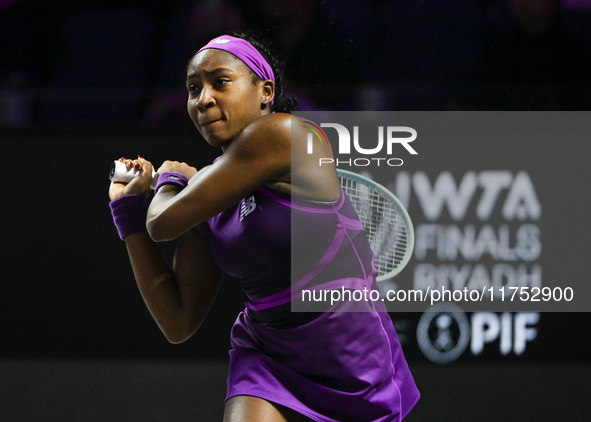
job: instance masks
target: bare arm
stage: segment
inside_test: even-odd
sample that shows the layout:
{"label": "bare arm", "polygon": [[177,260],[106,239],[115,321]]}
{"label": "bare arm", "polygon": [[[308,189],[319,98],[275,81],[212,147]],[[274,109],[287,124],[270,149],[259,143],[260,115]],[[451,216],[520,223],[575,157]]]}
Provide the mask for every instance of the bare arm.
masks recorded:
{"label": "bare arm", "polygon": [[[203,321],[219,289],[222,273],[213,258],[206,238],[196,228],[185,233],[179,239],[173,263],[171,267],[148,234],[144,232],[128,235],[125,239],[128,252],[136,281],[143,298],[150,312],[167,339],[173,343],[179,343],[187,339],[196,331]],[[139,176],[127,185],[119,183],[111,183],[109,194],[112,200],[128,194],[141,194],[148,191],[151,180],[152,166],[147,160],[139,159],[134,162],[141,164],[142,170]]]}
{"label": "bare arm", "polygon": [[[331,156],[330,146],[325,144],[315,149],[315,155],[306,154],[306,133],[293,127],[289,116],[276,114],[262,118],[247,127],[232,143],[216,163],[198,172],[185,164],[167,162],[159,171],[182,171],[189,179],[189,185],[181,191],[176,186],[164,185],[153,199],[149,209],[147,225],[149,236],[145,233],[128,236],[127,245],[137,283],[149,310],[168,339],[174,343],[184,341],[200,326],[219,288],[222,272],[214,261],[206,239],[196,228],[200,223],[216,215],[239,201],[261,186],[275,183],[291,190],[292,175],[298,180],[293,194],[312,199],[325,200],[338,200],[340,191],[334,167],[318,167],[318,156]],[[179,238],[179,242],[173,267],[169,267],[152,240],[170,240]],[[148,191],[151,180],[152,165],[141,158],[143,173],[125,189],[142,184],[133,194]]]}
{"label": "bare arm", "polygon": [[[203,171],[198,172],[191,178],[188,186],[180,192],[174,186],[164,186],[153,199],[148,212],[147,227],[151,237],[156,241],[172,240],[204,221],[216,215],[235,204],[261,186],[274,181],[289,181],[291,169],[291,128],[290,117],[275,115],[258,119],[245,128],[232,142],[218,161]],[[159,171],[178,171],[166,163]]]}
{"label": "bare arm", "polygon": [[145,303],[162,332],[171,343],[180,343],[189,338],[199,327],[205,318],[220,287],[222,272],[213,259],[208,243],[204,236],[195,229],[187,232],[180,237],[176,251],[172,269],[147,233],[139,233],[126,237],[126,244],[136,281]]}
{"label": "bare arm", "polygon": [[[319,167],[318,157],[332,157],[332,151],[327,143],[317,145],[313,154],[308,154],[306,148],[307,131],[293,122],[291,116],[284,114],[275,114],[259,118],[246,127],[230,144],[216,163],[198,172],[190,177],[188,187],[181,191],[171,186],[164,186],[153,199],[148,212],[147,229],[154,241],[172,240],[204,221],[220,213],[249,195],[261,186],[279,186],[287,192],[303,198],[325,201],[337,200],[340,196],[340,189],[334,165]],[[159,171],[185,171],[185,163],[166,162]]]}

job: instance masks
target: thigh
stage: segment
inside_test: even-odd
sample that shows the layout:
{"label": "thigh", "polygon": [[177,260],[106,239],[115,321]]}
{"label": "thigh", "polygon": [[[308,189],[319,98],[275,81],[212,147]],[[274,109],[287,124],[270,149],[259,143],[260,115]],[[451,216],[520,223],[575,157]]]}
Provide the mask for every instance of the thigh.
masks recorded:
{"label": "thigh", "polygon": [[284,406],[279,405],[257,397],[252,396],[240,395],[228,399],[226,403],[223,422],[258,422],[262,421],[269,422],[312,422],[312,420]]}

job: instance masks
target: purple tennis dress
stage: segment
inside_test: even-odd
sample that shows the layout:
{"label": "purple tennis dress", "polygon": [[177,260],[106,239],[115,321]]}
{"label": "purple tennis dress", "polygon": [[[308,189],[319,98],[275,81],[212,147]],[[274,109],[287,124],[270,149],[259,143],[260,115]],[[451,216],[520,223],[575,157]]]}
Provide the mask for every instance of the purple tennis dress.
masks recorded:
{"label": "purple tennis dress", "polygon": [[419,393],[408,367],[391,320],[382,301],[362,301],[354,304],[354,312],[342,312],[351,308],[350,303],[338,302],[325,312],[292,312],[291,301],[302,300],[302,290],[339,289],[343,286],[350,290],[377,289],[372,252],[360,222],[347,196],[343,193],[335,204],[295,199],[289,195],[262,187],[237,204],[201,225],[202,230],[207,237],[214,257],[224,271],[240,280],[248,299],[245,310],[240,313],[232,329],[227,399],[237,395],[255,396],[286,406],[316,421],[329,422],[360,421],[400,421],[418,401]]}

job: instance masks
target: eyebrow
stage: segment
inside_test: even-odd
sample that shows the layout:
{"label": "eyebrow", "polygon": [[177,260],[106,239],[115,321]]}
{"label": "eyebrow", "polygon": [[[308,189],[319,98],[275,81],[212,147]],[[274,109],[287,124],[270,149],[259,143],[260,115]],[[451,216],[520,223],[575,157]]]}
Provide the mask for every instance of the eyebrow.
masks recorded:
{"label": "eyebrow", "polygon": [[[233,72],[234,70],[230,68],[224,67],[220,67],[210,70],[208,70],[204,72],[206,76],[209,76],[213,74],[225,71]],[[187,80],[199,76],[199,72],[195,72],[188,75],[187,76]]]}

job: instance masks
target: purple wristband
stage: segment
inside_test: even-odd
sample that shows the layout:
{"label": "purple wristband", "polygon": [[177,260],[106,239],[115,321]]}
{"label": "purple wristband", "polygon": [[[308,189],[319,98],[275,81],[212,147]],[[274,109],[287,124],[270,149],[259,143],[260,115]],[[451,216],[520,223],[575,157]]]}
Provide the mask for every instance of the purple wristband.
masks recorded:
{"label": "purple wristband", "polygon": [[158,181],[155,189],[154,190],[155,194],[157,193],[161,186],[166,185],[174,185],[180,187],[180,190],[184,189],[188,184],[188,180],[186,176],[181,173],[175,172],[164,172],[158,177]]}
{"label": "purple wristband", "polygon": [[146,224],[147,208],[147,202],[146,197],[142,194],[126,195],[113,201],[109,204],[115,224],[121,239],[124,240],[127,236],[135,233],[147,231]]}

